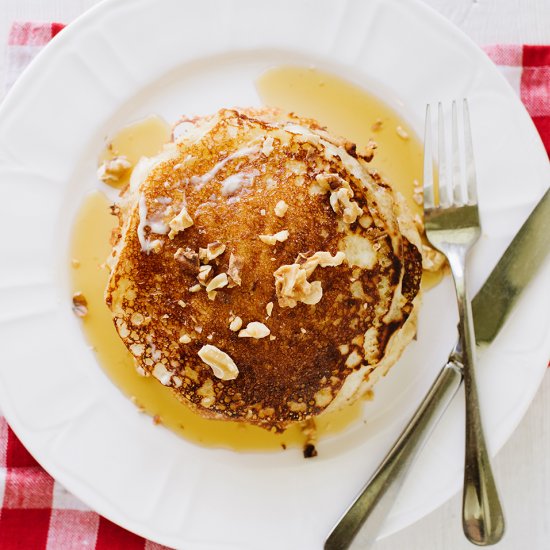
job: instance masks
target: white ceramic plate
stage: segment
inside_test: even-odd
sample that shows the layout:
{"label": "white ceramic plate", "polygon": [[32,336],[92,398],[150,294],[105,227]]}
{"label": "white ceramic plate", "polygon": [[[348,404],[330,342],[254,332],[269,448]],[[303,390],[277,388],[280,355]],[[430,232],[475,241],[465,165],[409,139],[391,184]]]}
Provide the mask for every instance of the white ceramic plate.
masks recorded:
{"label": "white ceramic plate", "polygon": [[[426,101],[470,97],[484,233],[473,260],[473,287],[479,286],[550,180],[548,160],[526,111],[484,54],[457,30],[425,6],[412,1],[248,0],[232,1],[124,0],[104,2],[65,29],[42,53],[16,84],[0,110],[0,222],[2,268],[0,274],[0,404],[15,432],[44,467],[78,497],[118,524],[166,545],[194,549],[316,549],[379,462],[429,386],[454,341],[456,319],[453,292],[448,280],[427,296],[420,320],[419,336],[387,378],[377,384],[375,401],[365,407],[366,422],[319,444],[320,457],[305,462],[298,450],[277,454],[244,454],[198,447],[151,423],[113,386],[96,363],[71,312],[68,279],[68,245],[73,217],[84,194],[95,185],[96,157],[106,134],[152,111],[174,121],[181,113],[208,113],[224,105],[259,104],[253,80],[267,67],[290,63],[317,66],[339,74],[382,96],[419,130]],[[479,384],[489,444],[493,454],[502,446],[523,416],[539,385],[550,350],[549,263],[525,294],[515,316],[480,361]],[[462,402],[457,399],[422,454],[384,528],[384,536],[404,527],[439,506],[459,488],[462,476],[463,438]]]}

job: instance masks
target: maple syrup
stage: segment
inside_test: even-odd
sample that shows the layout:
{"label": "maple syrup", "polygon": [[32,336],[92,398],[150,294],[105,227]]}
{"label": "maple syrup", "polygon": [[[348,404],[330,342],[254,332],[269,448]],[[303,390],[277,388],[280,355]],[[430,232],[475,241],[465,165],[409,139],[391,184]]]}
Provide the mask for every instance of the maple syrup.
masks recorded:
{"label": "maple syrup", "polygon": [[[111,251],[110,234],[118,222],[110,212],[110,203],[103,193],[96,191],[87,196],[78,213],[74,226],[71,248],[73,292],[81,292],[87,300],[88,314],[81,320],[86,338],[97,354],[98,361],[117,386],[135,403],[139,410],[153,417],[154,423],[160,423],[189,440],[207,446],[223,447],[244,451],[258,450],[265,451],[304,446],[306,437],[300,426],[293,426],[280,434],[242,423],[207,419],[201,417],[175,397],[170,390],[151,377],[137,375],[133,359],[114,329],[111,313],[103,300],[109,272],[103,264]],[[280,67],[266,72],[257,82],[258,91],[265,104],[317,119],[331,131],[362,145],[374,138],[379,148],[371,165],[402,193],[414,213],[421,214],[421,208],[413,199],[415,178],[418,182],[422,172],[422,147],[411,128],[380,100],[351,83],[318,70],[293,67]],[[111,138],[99,158],[100,162],[124,155],[133,166],[143,156],[155,156],[170,139],[170,127],[161,117],[151,116],[123,128]],[[364,401],[360,400],[341,411],[320,415],[315,421],[319,439],[341,431],[360,418]],[[426,287],[437,283],[441,275],[427,274]],[[117,186],[122,188],[129,180],[130,172],[122,177]]]}

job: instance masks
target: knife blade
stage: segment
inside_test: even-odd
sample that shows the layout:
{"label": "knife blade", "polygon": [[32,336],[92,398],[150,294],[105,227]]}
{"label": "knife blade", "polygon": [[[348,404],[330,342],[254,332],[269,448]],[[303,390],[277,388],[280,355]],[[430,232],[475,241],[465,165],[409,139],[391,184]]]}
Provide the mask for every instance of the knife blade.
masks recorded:
{"label": "knife blade", "polygon": [[515,305],[522,291],[527,285],[550,252],[550,231],[548,225],[550,221],[550,189],[548,189],[533,211],[514,238],[480,290],[472,301],[472,311],[474,319],[476,342],[480,344],[490,344],[499,332]]}
{"label": "knife blade", "polygon": [[[364,550],[373,544],[398,495],[409,469],[462,383],[462,370],[455,346],[447,361],[406,427],[377,469],[348,509],[339,520],[327,538],[324,546],[325,550],[346,550],[356,538]],[[550,217],[550,189],[548,189],[520,229],[472,302],[477,345],[491,343],[504,325],[523,290],[532,279],[550,252],[550,232],[546,226]]]}

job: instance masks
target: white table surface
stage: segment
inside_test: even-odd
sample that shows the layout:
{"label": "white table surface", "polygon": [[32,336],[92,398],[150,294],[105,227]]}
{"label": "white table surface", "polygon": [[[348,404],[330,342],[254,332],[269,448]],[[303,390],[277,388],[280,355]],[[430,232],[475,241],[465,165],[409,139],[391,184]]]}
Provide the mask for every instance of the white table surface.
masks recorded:
{"label": "white table surface", "polygon": [[[507,520],[507,530],[504,540],[496,546],[501,550],[545,550],[550,548],[550,372],[546,377],[532,405],[516,431],[494,460],[495,474],[504,504]],[[513,43],[550,44],[550,0],[423,0],[444,15],[480,44]],[[460,550],[473,548],[462,535],[460,518],[461,496],[457,495],[440,508],[408,528],[377,543],[374,550]],[[0,0],[0,82],[3,78],[6,39],[11,22],[15,20],[35,20],[69,22],[99,0]]]}

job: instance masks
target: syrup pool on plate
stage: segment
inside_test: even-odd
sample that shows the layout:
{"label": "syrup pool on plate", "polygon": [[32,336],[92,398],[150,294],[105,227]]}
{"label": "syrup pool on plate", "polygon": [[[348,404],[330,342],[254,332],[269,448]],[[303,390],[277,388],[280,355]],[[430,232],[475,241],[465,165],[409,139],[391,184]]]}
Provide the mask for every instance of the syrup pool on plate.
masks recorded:
{"label": "syrup pool on plate", "polygon": [[[110,211],[110,202],[101,191],[94,191],[85,198],[76,217],[71,248],[72,289],[86,297],[88,312],[82,319],[83,330],[101,365],[116,385],[135,403],[138,410],[152,417],[152,421],[163,425],[189,440],[206,446],[231,448],[237,450],[274,450],[290,447],[303,447],[307,438],[300,426],[294,426],[279,434],[242,423],[204,419],[178,400],[167,387],[160,384],[152,377],[142,377],[135,371],[133,358],[118,336],[113,324],[111,314],[104,302],[104,292],[108,277],[105,261],[111,252],[110,235],[118,223]],[[408,126],[382,102],[363,90],[337,77],[312,69],[282,67],[267,71],[257,82],[258,91],[264,103],[317,119],[331,131],[344,136],[360,145],[372,138],[380,145],[371,164],[405,196],[413,212],[420,213],[420,207],[413,201],[414,183],[421,176],[422,154],[420,144]],[[143,156],[154,156],[170,138],[170,127],[158,116],[151,116],[123,128],[109,140],[99,158],[100,162],[124,155],[133,166]],[[337,412],[320,415],[315,421],[319,438],[342,431],[361,417],[363,401],[359,400],[355,404]],[[122,187],[128,183],[130,172],[123,175],[116,187]]]}

